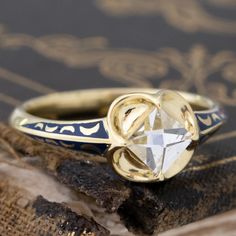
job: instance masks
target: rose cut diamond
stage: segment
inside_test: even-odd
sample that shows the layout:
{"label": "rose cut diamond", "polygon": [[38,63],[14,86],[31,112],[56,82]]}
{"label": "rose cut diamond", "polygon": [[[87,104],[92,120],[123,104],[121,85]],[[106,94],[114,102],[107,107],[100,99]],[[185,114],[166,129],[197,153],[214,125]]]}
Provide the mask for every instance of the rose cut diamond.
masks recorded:
{"label": "rose cut diamond", "polygon": [[130,138],[130,142],[126,147],[133,153],[146,165],[152,170],[153,174],[157,175],[160,173],[165,173],[171,166],[181,155],[191,142],[191,133],[186,130],[183,124],[173,118],[161,109],[155,108],[145,119],[138,131],[133,134]]}

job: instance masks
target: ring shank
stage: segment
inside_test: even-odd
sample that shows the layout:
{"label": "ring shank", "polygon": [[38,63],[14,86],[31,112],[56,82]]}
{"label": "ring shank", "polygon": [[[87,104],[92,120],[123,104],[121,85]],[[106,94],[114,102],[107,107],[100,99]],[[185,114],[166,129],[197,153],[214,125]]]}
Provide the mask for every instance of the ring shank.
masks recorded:
{"label": "ring shank", "polygon": [[[52,115],[70,113],[70,112],[74,113],[76,111],[82,114],[87,111],[98,111],[103,110],[105,114],[107,110],[114,99],[124,94],[138,92],[156,93],[160,90],[154,89],[126,88],[118,89],[107,89],[85,90],[74,91],[68,92],[64,92],[56,93],[30,100],[30,101],[23,104],[22,108],[29,113],[38,116],[44,116],[48,113]],[[217,105],[214,102],[207,98],[198,95],[180,91],[177,92],[184,97],[188,101],[192,107],[194,111],[200,111],[212,109]]]}
{"label": "ring shank", "polygon": [[[25,103],[14,111],[11,117],[10,122],[13,127],[42,141],[53,143],[57,145],[76,147],[81,150],[80,143],[88,145],[95,143],[96,144],[110,145],[109,134],[107,128],[105,115],[108,109],[113,100],[119,96],[124,94],[138,92],[153,94],[160,90],[154,89],[132,88],[110,88],[108,89],[101,89],[81,90],[69,92],[62,92],[48,95],[31,100]],[[221,125],[226,117],[218,105],[211,100],[202,96],[186,92],[176,91],[186,99],[192,107],[198,121],[200,130],[200,134],[205,135],[212,132]],[[93,119],[90,118],[92,114]]]}

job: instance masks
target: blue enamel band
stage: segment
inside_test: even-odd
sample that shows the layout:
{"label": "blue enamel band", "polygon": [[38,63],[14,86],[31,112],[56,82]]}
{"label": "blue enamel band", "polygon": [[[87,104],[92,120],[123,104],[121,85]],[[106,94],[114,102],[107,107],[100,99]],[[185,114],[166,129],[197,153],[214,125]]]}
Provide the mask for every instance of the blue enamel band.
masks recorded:
{"label": "blue enamel band", "polygon": [[[38,141],[63,147],[78,150],[89,151],[99,153],[104,153],[111,143],[105,118],[81,121],[63,121],[49,120],[37,117],[26,112],[28,106],[32,106],[37,103],[40,99],[32,101],[23,105],[23,106],[16,109],[12,115],[11,120],[11,124]],[[199,128],[201,138],[205,136],[218,127],[225,121],[226,117],[225,112],[217,105],[207,99],[206,99],[212,107],[202,111],[194,111]],[[187,97],[193,98],[198,95],[183,93]],[[68,97],[72,96],[74,98],[74,92],[68,94]],[[94,92],[94,90],[87,90],[87,94]],[[42,99],[46,104],[46,97]],[[116,91],[114,88],[114,94],[116,95]],[[151,92],[156,91],[148,89]],[[106,96],[105,92],[102,96]],[[125,89],[128,93],[128,89]],[[54,97],[53,100],[57,100]],[[103,93],[103,89],[101,93]]]}

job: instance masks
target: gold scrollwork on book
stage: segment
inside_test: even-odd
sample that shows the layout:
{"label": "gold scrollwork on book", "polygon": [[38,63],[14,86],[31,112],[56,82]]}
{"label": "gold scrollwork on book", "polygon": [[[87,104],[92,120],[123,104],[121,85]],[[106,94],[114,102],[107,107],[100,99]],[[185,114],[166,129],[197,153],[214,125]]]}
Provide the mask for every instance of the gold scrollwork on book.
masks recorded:
{"label": "gold scrollwork on book", "polygon": [[50,35],[42,37],[34,37],[30,35],[9,33],[2,28],[0,31],[0,48],[15,50],[28,47],[43,56],[52,60],[62,63],[66,66],[80,69],[96,67],[102,75],[110,79],[119,81],[121,84],[150,87],[154,85],[160,87],[172,89],[188,90],[193,89],[202,94],[209,94],[225,104],[235,106],[236,104],[236,54],[231,51],[220,51],[212,54],[202,45],[194,45],[187,51],[183,51],[173,48],[165,48],[154,51],[147,51],[135,49],[119,48],[112,48],[105,37],[78,38],[71,35]]}
{"label": "gold scrollwork on book", "polygon": [[173,27],[180,30],[191,33],[196,32],[219,33],[223,33],[236,34],[236,20],[223,18],[216,15],[206,8],[219,7],[224,8],[224,12],[227,8],[231,9],[236,7],[236,4],[234,0],[207,0],[203,1],[195,0],[147,0],[149,1],[141,0],[96,0],[95,2],[98,8],[105,12],[106,14],[117,17],[122,16],[122,17],[135,15],[142,16],[149,15],[147,16],[156,15],[162,17],[165,21],[167,23]]}

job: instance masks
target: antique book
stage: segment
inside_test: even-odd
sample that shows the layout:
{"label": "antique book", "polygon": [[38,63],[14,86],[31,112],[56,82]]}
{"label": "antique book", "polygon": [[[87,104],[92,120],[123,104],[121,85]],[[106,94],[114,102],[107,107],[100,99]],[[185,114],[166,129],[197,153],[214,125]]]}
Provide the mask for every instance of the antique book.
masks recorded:
{"label": "antique book", "polygon": [[[166,0],[138,1],[134,3],[130,0],[118,1],[103,0],[67,2],[54,0],[46,3],[27,0],[23,3],[14,2],[14,12],[11,2],[2,2],[0,9],[0,174],[0,235],[71,235],[154,235],[234,209],[236,205],[236,109],[236,57],[235,46],[236,32],[235,3],[231,1],[210,1],[184,0],[178,1]],[[228,122],[195,152],[194,157],[184,171],[168,181],[149,184],[132,183],[121,178],[114,173],[104,157],[61,149],[36,142],[9,127],[7,120],[14,107],[33,97],[59,91],[76,89],[106,87],[125,87],[123,86],[165,88],[196,92],[210,97],[223,105],[228,115]]]}

